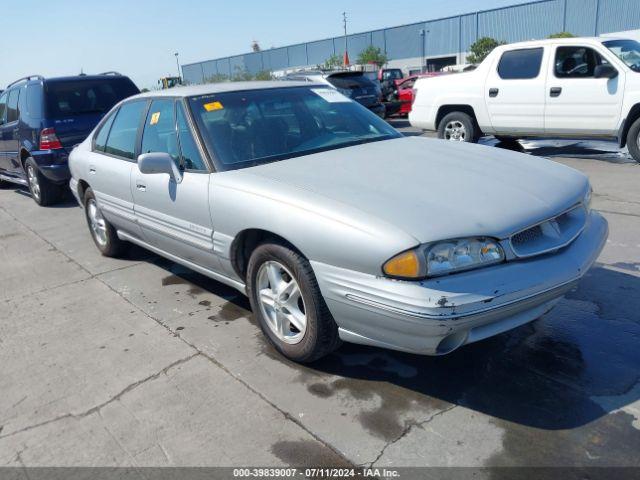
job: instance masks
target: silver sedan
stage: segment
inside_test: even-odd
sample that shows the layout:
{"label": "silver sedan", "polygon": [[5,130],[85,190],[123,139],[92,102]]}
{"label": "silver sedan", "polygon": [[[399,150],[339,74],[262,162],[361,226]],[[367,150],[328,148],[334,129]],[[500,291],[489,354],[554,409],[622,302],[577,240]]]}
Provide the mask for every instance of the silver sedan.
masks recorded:
{"label": "silver sedan", "polygon": [[535,320],[550,310],[593,264],[604,245],[608,231],[606,221],[590,208],[591,187],[585,175],[552,161],[487,147],[420,138],[405,138],[379,118],[326,85],[289,82],[257,82],[194,86],[138,95],[119,103],[70,157],[71,188],[83,208],[96,246],[106,256],[118,255],[132,242],[248,294],[254,313],[269,341],[288,358],[302,362],[313,361],[337,348],[341,340],[428,355],[440,355]]}

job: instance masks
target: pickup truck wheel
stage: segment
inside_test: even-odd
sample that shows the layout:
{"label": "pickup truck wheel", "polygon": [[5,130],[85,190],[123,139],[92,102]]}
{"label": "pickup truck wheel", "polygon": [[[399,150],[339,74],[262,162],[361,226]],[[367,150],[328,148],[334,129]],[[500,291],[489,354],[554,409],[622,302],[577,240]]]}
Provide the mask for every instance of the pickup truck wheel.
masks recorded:
{"label": "pickup truck wheel", "polygon": [[126,248],[126,243],[118,238],[115,228],[104,218],[97,204],[94,193],[91,188],[87,188],[84,198],[85,215],[93,241],[104,257],[116,257],[123,253]]}
{"label": "pickup truck wheel", "polygon": [[316,278],[309,262],[302,256],[284,244],[274,242],[263,244],[256,248],[249,260],[247,276],[247,288],[253,312],[263,332],[273,346],[286,357],[296,362],[312,362],[328,354],[339,346],[338,328],[321,294]]}
{"label": "pickup truck wheel", "polygon": [[461,112],[453,112],[446,115],[440,122],[438,130],[438,138],[450,141],[474,143],[478,141],[480,134],[475,122],[468,114]]}
{"label": "pickup truck wheel", "polygon": [[631,155],[636,161],[640,163],[640,118],[633,123],[628,133],[627,140],[627,144],[629,151]]}
{"label": "pickup truck wheel", "polygon": [[28,158],[25,163],[25,168],[29,189],[33,199],[39,206],[48,206],[57,203],[61,197],[61,191],[59,187],[50,181],[42,174],[33,158]]}

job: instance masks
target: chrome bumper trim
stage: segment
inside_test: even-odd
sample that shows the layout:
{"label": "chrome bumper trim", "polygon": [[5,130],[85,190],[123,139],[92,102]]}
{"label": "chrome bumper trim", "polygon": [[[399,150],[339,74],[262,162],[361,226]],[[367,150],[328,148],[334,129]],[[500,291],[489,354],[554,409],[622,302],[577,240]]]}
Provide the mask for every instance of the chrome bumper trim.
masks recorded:
{"label": "chrome bumper trim", "polygon": [[358,303],[403,316],[414,318],[432,320],[455,320],[472,317],[486,313],[491,313],[498,312],[511,306],[533,300],[549,295],[550,297],[561,296],[568,291],[579,281],[581,277],[577,277],[571,280],[542,291],[506,302],[495,306],[491,306],[462,313],[447,313],[440,315],[436,315],[428,313],[408,310],[378,302],[355,295],[351,294],[346,294],[346,298],[354,302]]}

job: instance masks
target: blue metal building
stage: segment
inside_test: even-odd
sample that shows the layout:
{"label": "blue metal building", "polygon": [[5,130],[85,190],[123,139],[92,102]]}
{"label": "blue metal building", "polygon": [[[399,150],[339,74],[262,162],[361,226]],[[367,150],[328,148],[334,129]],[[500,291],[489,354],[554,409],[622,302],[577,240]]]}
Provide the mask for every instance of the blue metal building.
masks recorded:
{"label": "blue metal building", "polygon": [[[508,42],[544,38],[553,33],[567,31],[579,36],[596,36],[608,33],[640,29],[640,0],[541,0],[534,2],[465,14],[452,17],[417,22],[412,24],[353,34],[347,37],[348,52],[351,59],[355,59],[362,50],[370,45],[380,47],[390,59],[390,65],[407,69],[420,68],[426,58],[427,64],[439,65],[463,62],[471,44],[481,37],[490,37]],[[182,66],[183,76],[188,83],[201,83],[212,77],[222,75],[231,77],[245,71],[253,74],[263,71],[276,71],[323,64],[331,55],[343,55],[345,42],[344,37],[330,38],[256,52],[205,61]]]}

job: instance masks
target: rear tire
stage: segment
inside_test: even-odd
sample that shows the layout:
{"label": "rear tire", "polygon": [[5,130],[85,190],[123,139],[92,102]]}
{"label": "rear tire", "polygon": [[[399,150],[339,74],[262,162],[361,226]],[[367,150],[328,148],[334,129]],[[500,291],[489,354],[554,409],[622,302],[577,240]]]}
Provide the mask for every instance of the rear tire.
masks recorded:
{"label": "rear tire", "polygon": [[263,332],[272,345],[287,358],[296,362],[306,363],[314,361],[330,353],[340,345],[337,326],[320,291],[316,278],[310,264],[303,256],[284,244],[275,241],[261,245],[255,249],[249,261],[247,275],[247,289],[253,312]]}
{"label": "rear tire", "polygon": [[25,171],[27,178],[29,189],[34,200],[39,206],[48,206],[57,203],[61,197],[61,191],[60,187],[49,180],[40,172],[38,166],[33,158],[28,158],[25,163]]}
{"label": "rear tire", "polygon": [[640,163],[640,118],[638,118],[632,125],[628,133],[627,138],[627,144],[629,152],[636,162]]}
{"label": "rear tire", "polygon": [[442,119],[438,127],[438,138],[449,141],[453,141],[471,143],[475,143],[479,140],[481,133],[479,128],[473,118],[464,112],[451,112]]}
{"label": "rear tire", "polygon": [[119,257],[126,249],[128,244],[118,238],[115,228],[104,218],[97,204],[94,193],[91,188],[87,188],[84,195],[84,206],[85,214],[90,233],[95,244],[103,256],[110,257]]}

